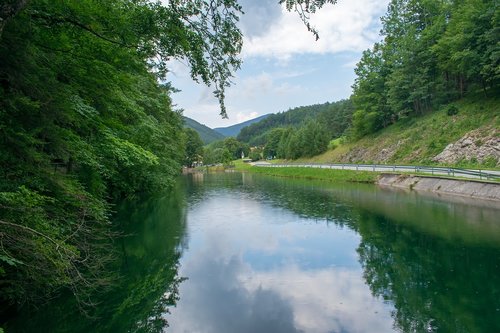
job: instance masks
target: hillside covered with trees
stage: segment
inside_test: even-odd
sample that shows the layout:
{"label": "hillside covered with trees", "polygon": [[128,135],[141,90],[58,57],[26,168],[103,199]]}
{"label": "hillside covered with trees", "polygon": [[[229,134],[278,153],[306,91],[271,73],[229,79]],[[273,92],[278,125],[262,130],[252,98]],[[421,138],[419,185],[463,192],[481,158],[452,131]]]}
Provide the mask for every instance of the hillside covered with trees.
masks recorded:
{"label": "hillside covered with trees", "polygon": [[203,142],[204,144],[208,144],[213,142],[216,141],[224,139],[225,136],[208,127],[205,125],[201,124],[193,119],[184,116],[183,118],[184,124],[186,127],[192,129],[196,131]]}
{"label": "hillside covered with trees", "polygon": [[[382,20],[381,41],[365,51],[355,69],[356,77],[353,87],[353,93],[349,100],[297,108],[270,116],[264,120],[242,129],[237,139],[247,143],[264,147],[265,156],[292,159],[316,155],[327,150],[326,140],[336,139],[329,145],[333,150],[341,143],[348,143],[340,153],[328,154],[319,160],[326,161],[360,161],[379,160],[375,151],[390,150],[404,142],[417,151],[416,156],[408,157],[402,150],[399,155],[391,151],[391,160],[436,162],[432,159],[447,146],[478,127],[485,125],[484,118],[490,118],[489,125],[498,128],[500,86],[500,12],[494,0],[437,1],[417,0],[392,0]],[[409,127],[423,129],[427,118],[441,123],[432,125],[447,129],[449,122],[460,121],[447,133],[428,131],[431,142],[424,141],[429,148],[420,147],[418,141],[398,140],[394,143],[387,136],[376,143],[372,140],[381,130],[393,126],[402,134]],[[449,118],[428,116],[441,109]],[[366,155],[355,153],[361,150],[374,152]],[[362,139],[362,150],[355,145]],[[491,135],[491,131],[484,130],[490,134],[482,140],[489,140]],[[354,150],[351,155],[346,149]]]}
{"label": "hillside covered with trees", "polygon": [[465,97],[471,92],[481,90],[484,98],[498,97],[500,78],[500,12],[495,0],[436,1],[416,0],[392,0],[389,5],[387,14],[382,18],[382,41],[365,51],[355,70],[357,77],[353,86],[352,98],[356,108],[352,124],[352,135],[356,138],[375,132],[407,117],[417,117],[433,111],[443,105]]}

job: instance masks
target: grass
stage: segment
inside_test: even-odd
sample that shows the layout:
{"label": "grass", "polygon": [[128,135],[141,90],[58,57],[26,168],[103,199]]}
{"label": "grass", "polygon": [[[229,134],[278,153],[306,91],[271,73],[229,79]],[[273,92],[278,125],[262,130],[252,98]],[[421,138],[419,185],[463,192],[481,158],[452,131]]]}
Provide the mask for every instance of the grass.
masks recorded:
{"label": "grass", "polygon": [[[346,182],[369,183],[374,183],[378,180],[379,175],[386,172],[358,171],[352,170],[326,169],[299,167],[289,167],[277,168],[253,166],[240,160],[233,161],[235,170],[239,171],[256,173],[266,175],[282,177],[296,178],[316,180],[324,180],[334,182]],[[472,179],[459,176],[443,175],[433,175],[429,173],[417,172],[404,172],[403,175],[424,177],[431,178],[442,178],[469,181],[489,183],[500,183],[500,180],[492,179]]]}
{"label": "grass", "polygon": [[[332,141],[330,150],[323,154],[309,158],[302,158],[294,161],[274,160],[267,162],[274,163],[296,162],[301,163],[371,163],[413,165],[439,165],[431,159],[442,151],[449,144],[457,141],[467,133],[475,130],[479,133],[495,133],[500,136],[500,112],[498,108],[500,98],[485,99],[481,94],[451,104],[459,111],[455,114],[448,115],[448,110],[452,105],[445,105],[438,110],[419,117],[405,119],[379,132],[355,142],[346,142],[340,139]],[[303,168],[278,168],[254,167],[241,161],[235,161],[235,170],[286,177],[348,182],[375,182],[379,174],[372,172]],[[497,161],[493,158],[489,158],[481,163],[474,159],[466,160],[461,160],[452,165],[445,165],[452,167],[500,170],[496,165]],[[382,159],[380,154],[384,149],[391,152],[388,158]],[[482,143],[482,138],[478,137],[475,142],[479,147]]]}
{"label": "grass", "polygon": [[[343,143],[335,141],[336,148],[330,150],[323,154],[310,158],[297,160],[297,162],[338,163],[346,162],[361,163],[381,163],[419,165],[437,165],[431,160],[437,155],[449,144],[455,142],[469,132],[475,130],[484,135],[492,132],[500,133],[500,112],[499,108],[500,98],[485,99],[481,96],[475,96],[453,103],[459,112],[455,115],[449,116],[447,112],[450,105],[444,106],[438,110],[419,117],[405,119],[377,133],[365,137],[358,141]],[[449,166],[479,168],[495,168],[496,162],[488,160],[482,163],[473,159],[465,161],[461,161]],[[391,151],[390,157],[385,159],[381,155],[382,148]],[[481,145],[481,137],[475,143]]]}
{"label": "grass", "polygon": [[309,168],[293,167],[277,168],[253,166],[239,161],[235,161],[235,170],[244,171],[261,174],[282,177],[307,179],[320,180],[324,180],[334,182],[346,182],[369,183],[375,183],[378,177],[379,173],[375,172],[344,170]]}

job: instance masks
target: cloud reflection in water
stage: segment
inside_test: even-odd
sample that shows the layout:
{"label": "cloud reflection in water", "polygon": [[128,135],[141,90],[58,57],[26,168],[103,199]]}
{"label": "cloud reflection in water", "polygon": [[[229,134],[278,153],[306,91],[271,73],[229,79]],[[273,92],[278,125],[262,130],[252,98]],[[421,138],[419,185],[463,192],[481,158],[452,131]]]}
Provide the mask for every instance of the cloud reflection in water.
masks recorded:
{"label": "cloud reflection in water", "polygon": [[[203,243],[187,257],[183,264],[182,275],[190,278],[182,284],[180,292],[181,298],[177,306],[167,318],[172,332],[350,332],[387,332],[392,331],[391,307],[372,297],[369,289],[364,283],[361,268],[353,267],[334,266],[311,269],[307,269],[289,260],[282,261],[273,268],[258,269],[250,262],[244,260],[248,248],[242,249],[241,242],[228,241],[230,232],[218,230],[219,234],[215,235],[215,230],[206,231]],[[304,236],[292,228],[283,239],[279,238],[278,243],[291,241],[291,234],[296,235],[299,240]],[[272,252],[279,252],[279,247],[274,251],[266,248],[261,254],[268,255]],[[240,236],[252,238],[251,234],[243,231]]]}

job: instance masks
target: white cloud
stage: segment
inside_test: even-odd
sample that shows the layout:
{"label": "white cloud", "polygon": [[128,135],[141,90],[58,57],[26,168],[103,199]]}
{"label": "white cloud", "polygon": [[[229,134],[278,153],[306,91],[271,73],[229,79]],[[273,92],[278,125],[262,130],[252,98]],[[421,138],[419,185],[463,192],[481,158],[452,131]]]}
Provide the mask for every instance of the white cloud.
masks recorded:
{"label": "white cloud", "polygon": [[243,111],[237,113],[235,118],[236,118],[237,123],[241,123],[255,118],[258,117],[258,113],[254,111]]}
{"label": "white cloud", "polygon": [[311,23],[319,31],[320,39],[315,43],[313,35],[308,31],[295,13],[289,13],[282,7],[282,14],[269,29],[267,34],[255,36],[245,37],[243,53],[244,57],[253,56],[261,56],[287,59],[294,54],[309,53],[336,53],[346,51],[360,51],[369,47],[376,41],[379,27],[378,20],[387,6],[388,0],[381,1],[363,0],[344,0],[333,6],[326,6],[311,17]]}
{"label": "white cloud", "polygon": [[[292,263],[271,271],[260,271],[243,261],[242,255],[228,256],[220,256],[222,249],[219,243],[215,253],[206,248],[192,256],[190,260],[183,265],[183,274],[190,278],[181,285],[181,298],[175,309],[166,318],[174,331],[185,332],[247,332],[270,331],[279,324],[283,332],[310,332],[314,333],[335,332],[392,332],[393,321],[391,317],[392,306],[372,296],[369,288],[364,282],[361,270],[334,267],[312,270],[304,270]],[[262,330],[258,330],[254,325],[256,320],[262,323]],[[267,310],[262,316],[258,316],[260,306]],[[217,239],[225,239],[217,235]]]}
{"label": "white cloud", "polygon": [[243,67],[234,79],[235,84],[226,90],[226,105],[230,119],[222,119],[218,116],[220,111],[218,103],[212,93],[213,89],[202,84],[195,84],[190,77],[189,68],[185,63],[175,62],[169,63],[173,85],[183,91],[173,95],[174,103],[185,110],[185,115],[211,127],[225,127],[258,115],[280,112],[292,107],[330,101],[348,97],[353,80],[352,71],[362,50],[366,49],[379,39],[378,34],[380,27],[379,18],[385,11],[389,0],[341,0],[335,5],[327,5],[316,13],[311,21],[320,33],[320,40],[316,42],[313,35],[307,30],[296,13],[289,13],[278,5],[278,0],[241,0],[247,14],[241,18],[241,25],[244,32]]}
{"label": "white cloud", "polygon": [[222,127],[231,125],[227,119],[220,119],[219,112],[220,114],[220,107],[215,98],[213,102],[199,103],[192,105],[187,106],[178,105],[184,109],[183,115],[194,119],[200,123],[206,125],[210,127],[218,127],[213,125],[214,118],[218,120]]}
{"label": "white cloud", "polygon": [[[250,100],[264,96],[272,96],[279,95],[284,96],[296,93],[304,90],[304,88],[298,85],[294,85],[287,82],[277,82],[284,78],[288,78],[286,73],[281,73],[276,75],[265,72],[259,74],[236,80],[237,88],[229,90],[228,96],[236,98],[242,98]],[[297,72],[291,74],[290,78],[303,75]]]}
{"label": "white cloud", "polygon": [[389,314],[389,307],[376,298],[372,297],[370,290],[365,284],[359,271],[342,268],[329,268],[311,271],[303,271],[293,264],[276,271],[264,272],[253,272],[253,277],[244,281],[245,286],[251,293],[259,289],[272,290],[285,301],[289,302],[294,314],[295,327],[302,331],[309,332],[387,332],[391,331],[392,321]]}

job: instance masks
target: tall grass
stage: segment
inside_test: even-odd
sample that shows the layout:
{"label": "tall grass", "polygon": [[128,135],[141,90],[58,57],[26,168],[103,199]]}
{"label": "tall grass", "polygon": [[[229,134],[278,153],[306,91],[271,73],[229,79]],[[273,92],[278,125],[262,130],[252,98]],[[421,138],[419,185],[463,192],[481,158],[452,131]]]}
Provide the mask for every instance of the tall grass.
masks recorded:
{"label": "tall grass", "polygon": [[247,165],[243,163],[235,162],[236,170],[244,171],[261,174],[283,177],[309,179],[330,181],[333,182],[346,182],[369,183],[375,183],[378,177],[379,173],[373,172],[347,170],[325,169],[314,168],[294,167],[285,167],[281,168],[271,167],[263,167]]}

